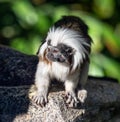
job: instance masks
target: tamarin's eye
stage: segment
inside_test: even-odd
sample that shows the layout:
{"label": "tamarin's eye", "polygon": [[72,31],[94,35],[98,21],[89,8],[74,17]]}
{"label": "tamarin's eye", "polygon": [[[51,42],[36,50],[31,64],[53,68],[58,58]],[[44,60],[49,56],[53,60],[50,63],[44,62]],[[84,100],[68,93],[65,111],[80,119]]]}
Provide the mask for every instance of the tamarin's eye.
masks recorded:
{"label": "tamarin's eye", "polygon": [[72,48],[69,48],[69,46],[66,50],[66,52],[71,53],[72,52]]}

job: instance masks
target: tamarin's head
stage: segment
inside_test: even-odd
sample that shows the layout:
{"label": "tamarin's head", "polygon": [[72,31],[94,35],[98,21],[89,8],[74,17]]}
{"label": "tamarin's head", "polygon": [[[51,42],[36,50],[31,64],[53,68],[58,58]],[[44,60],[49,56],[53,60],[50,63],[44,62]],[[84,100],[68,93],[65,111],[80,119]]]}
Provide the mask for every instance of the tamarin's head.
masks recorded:
{"label": "tamarin's head", "polygon": [[56,62],[69,64],[69,65],[73,67],[70,69],[74,70],[79,67],[80,67],[81,63],[83,63],[84,60],[88,60],[89,59],[89,55],[91,48],[91,39],[88,34],[88,28],[86,24],[79,18],[75,16],[63,16],[61,19],[56,22],[55,23],[50,29],[45,39],[45,42],[41,45],[38,56],[39,55],[43,58],[44,58],[51,62]]}
{"label": "tamarin's head", "polygon": [[68,64],[71,64],[73,55],[74,53],[74,49],[72,49],[72,48],[68,46],[63,44],[59,44],[58,46],[51,46],[49,45],[46,51],[46,58],[51,61],[56,62]]}

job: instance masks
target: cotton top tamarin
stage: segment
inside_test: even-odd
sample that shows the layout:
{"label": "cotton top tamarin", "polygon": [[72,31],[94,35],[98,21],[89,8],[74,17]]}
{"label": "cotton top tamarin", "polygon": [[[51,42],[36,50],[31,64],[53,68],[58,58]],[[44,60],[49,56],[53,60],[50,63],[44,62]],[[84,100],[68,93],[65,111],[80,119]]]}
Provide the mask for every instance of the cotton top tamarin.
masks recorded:
{"label": "cotton top tamarin", "polygon": [[[89,56],[91,49],[91,42],[92,42],[90,37],[88,34],[88,28],[86,24],[79,18],[75,16],[64,16],[54,24],[50,29],[43,43],[39,49],[38,54],[39,58],[39,62],[37,66],[37,69],[35,77],[35,84],[37,88],[36,94],[33,95],[32,98],[36,103],[42,105],[40,106],[44,106],[48,101],[47,96],[48,96],[48,92],[50,85],[51,80],[54,78],[65,83],[65,89],[67,100],[66,98],[66,103],[71,107],[77,106],[78,101],[76,91],[78,85],[81,85],[81,89],[82,89],[87,80],[88,75],[89,61]],[[86,94],[83,94],[81,99],[80,102],[84,102],[85,97],[86,99]]]}

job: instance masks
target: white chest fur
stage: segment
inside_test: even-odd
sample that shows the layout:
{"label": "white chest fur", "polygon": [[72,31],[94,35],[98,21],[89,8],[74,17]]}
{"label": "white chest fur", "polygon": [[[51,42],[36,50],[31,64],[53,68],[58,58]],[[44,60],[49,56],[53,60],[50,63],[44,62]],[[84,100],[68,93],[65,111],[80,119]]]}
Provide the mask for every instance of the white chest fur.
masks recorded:
{"label": "white chest fur", "polygon": [[53,62],[52,65],[52,69],[50,73],[52,77],[54,77],[59,80],[66,81],[64,80],[68,77],[69,71],[70,71],[69,66],[65,65],[62,64],[57,62]]}

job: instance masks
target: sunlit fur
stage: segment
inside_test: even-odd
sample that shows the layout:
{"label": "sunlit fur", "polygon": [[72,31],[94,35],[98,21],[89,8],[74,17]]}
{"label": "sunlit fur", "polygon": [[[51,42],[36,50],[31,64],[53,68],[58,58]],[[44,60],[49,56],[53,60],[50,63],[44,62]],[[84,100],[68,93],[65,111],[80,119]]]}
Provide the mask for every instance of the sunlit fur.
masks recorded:
{"label": "sunlit fur", "polygon": [[[35,82],[37,89],[37,93],[33,96],[33,100],[38,104],[43,105],[47,103],[48,88],[49,88],[51,80],[55,78],[60,81],[65,82],[65,87],[66,95],[68,99],[66,101],[70,106],[74,106],[78,103],[77,98],[75,91],[79,83],[82,86],[86,83],[88,75],[89,63],[89,56],[91,48],[91,39],[88,34],[88,29],[86,25],[82,20],[76,17],[70,16],[68,16],[56,22],[53,27],[51,27],[45,39],[38,52],[39,61],[35,77]],[[50,61],[47,57],[46,55],[49,44],[50,43],[51,48],[52,46],[56,47],[60,44],[65,45],[69,47],[73,50],[73,53],[70,59],[70,63],[61,62],[57,61]],[[84,97],[81,91],[81,96],[82,96],[80,100],[82,102],[84,101],[87,95],[87,92],[84,92]]]}
{"label": "sunlit fur", "polygon": [[[42,45],[40,49],[39,54],[43,59],[44,57],[44,53],[47,48],[48,45],[47,44],[48,41],[51,40],[51,44],[52,46],[56,46],[60,43],[66,44],[67,45],[71,47],[75,50],[75,53],[73,59],[73,65],[71,69],[71,71],[75,71],[77,67],[78,68],[79,68],[83,62],[83,60],[87,57],[85,56],[89,56],[89,53],[85,47],[86,46],[90,47],[90,44],[89,44],[84,40],[88,38],[83,37],[76,31],[70,29],[64,28],[56,28],[55,30],[55,27],[52,27],[48,33],[46,40],[46,42]],[[60,63],[57,63],[58,65],[59,68]]]}

